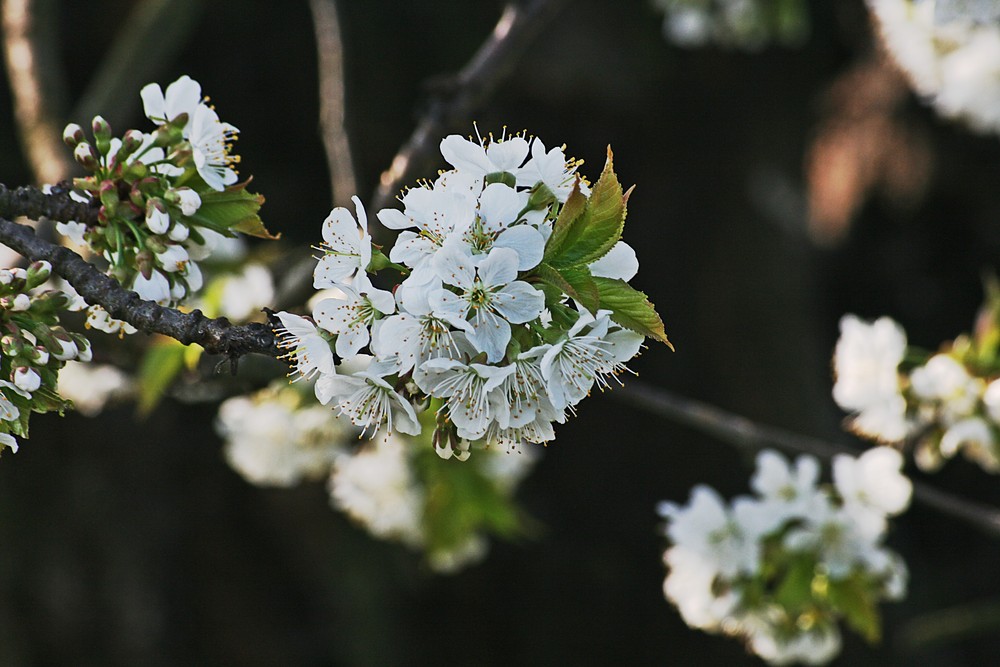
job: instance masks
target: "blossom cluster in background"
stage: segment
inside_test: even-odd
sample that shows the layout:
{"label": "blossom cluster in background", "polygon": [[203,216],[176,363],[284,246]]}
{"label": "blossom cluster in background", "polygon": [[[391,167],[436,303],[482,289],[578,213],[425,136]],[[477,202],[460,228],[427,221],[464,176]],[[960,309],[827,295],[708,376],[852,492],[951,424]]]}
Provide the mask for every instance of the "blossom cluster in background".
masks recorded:
{"label": "blossom cluster in background", "polygon": [[[416,436],[429,429],[438,455],[467,459],[473,442],[511,448],[523,442],[544,443],[554,439],[553,423],[563,422],[595,385],[604,389],[638,351],[646,335],[667,342],[660,319],[644,295],[626,284],[639,270],[634,250],[621,240],[627,198],[612,169],[611,156],[593,190],[576,175],[577,163],[567,160],[562,148],[547,149],[541,140],[512,136],[497,140],[470,140],[454,134],[441,141],[441,153],[452,167],[433,182],[409,189],[401,198],[403,209],[384,209],[376,216],[385,227],[401,232],[387,256],[372,246],[365,207],[355,197],[356,217],[346,208],[335,208],[324,222],[322,252],[314,273],[314,287],[323,291],[309,318],[282,312],[277,333],[298,375],[315,380],[315,395],[370,435],[382,430]],[[360,354],[372,357],[363,369],[347,373],[335,361],[355,359]],[[375,285],[371,275],[383,269],[402,277],[397,284]],[[431,416],[422,423],[419,414],[426,410]]]}
{"label": "blossom cluster in background", "polygon": [[868,0],[868,4],[877,21],[882,40],[891,56],[908,76],[915,90],[930,101],[937,111],[945,116],[960,119],[979,132],[1000,133],[1000,7],[994,1],[960,2],[956,0]]}
{"label": "blossom cluster in background", "polygon": [[841,648],[840,620],[873,642],[880,634],[878,602],[899,599],[905,594],[907,571],[901,557],[884,547],[889,517],[904,511],[909,502],[913,485],[901,474],[902,456],[894,449],[879,446],[856,457],[841,454],[833,458],[833,486],[820,484],[818,460],[802,455],[793,464],[772,450],[761,451],[751,483],[755,495],[738,497],[728,504],[709,486],[696,486],[687,505],[663,502],[658,511],[667,520],[666,533],[671,545],[663,557],[669,570],[663,590],[689,626],[741,638],[749,649],[771,664],[824,664],[833,658]]}
{"label": "blossom cluster in background", "polygon": [[833,364],[836,379],[832,394],[839,406],[853,413],[847,424],[856,434],[887,444],[913,444],[915,462],[923,469],[932,470],[960,452],[990,472],[1000,472],[1000,370],[996,363],[1000,333],[997,327],[1000,303],[994,298],[980,316],[978,328],[973,338],[962,336],[944,346],[935,354],[909,348],[903,327],[886,317],[869,323],[849,314],[840,320],[841,335],[836,347]]}
{"label": "blossom cluster in background", "polygon": [[800,45],[809,33],[809,22],[805,0],[653,0],[653,4],[664,13],[663,32],[666,39],[677,46],[685,48],[696,48],[711,45],[756,52],[773,42],[788,46]]}
{"label": "blossom cluster in background", "polygon": [[[73,221],[56,223],[57,230],[78,246],[88,247],[108,264],[107,272],[144,299],[171,306],[180,305],[204,286],[199,262],[208,257],[224,238],[239,232],[269,237],[257,214],[263,198],[245,191],[245,184],[236,184],[238,156],[230,154],[238,129],[222,121],[202,96],[200,84],[185,75],[168,86],[165,92],[156,84],[149,84],[140,91],[146,116],[157,127],[149,133],[129,129],[121,138],[114,137],[108,123],[99,116],[92,119],[92,141],[78,124],[69,124],[63,138],[74,151],[74,158],[92,175],[74,180],[72,196],[98,207],[96,225]],[[111,333],[134,333],[134,328],[112,318],[98,305],[90,306],[88,326]]]}
{"label": "blossom cluster in background", "polygon": [[233,397],[221,404],[216,427],[225,440],[224,453],[229,464],[250,482],[262,486],[289,487],[305,481],[327,480],[331,503],[376,538],[393,541],[424,552],[429,566],[437,572],[452,572],[485,556],[488,546],[485,531],[511,535],[518,530],[521,519],[512,504],[513,493],[538,456],[535,451],[519,448],[511,452],[492,450],[484,452],[468,465],[449,470],[448,464],[404,436],[382,434],[359,445],[358,430],[346,417],[337,415],[299,387],[281,383],[250,396]]}

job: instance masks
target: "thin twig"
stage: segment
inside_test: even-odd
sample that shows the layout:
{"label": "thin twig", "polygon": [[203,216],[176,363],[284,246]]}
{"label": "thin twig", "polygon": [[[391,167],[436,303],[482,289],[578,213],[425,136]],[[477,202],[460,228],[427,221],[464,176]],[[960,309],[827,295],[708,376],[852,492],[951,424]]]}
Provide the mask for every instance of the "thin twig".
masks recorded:
{"label": "thin twig", "polygon": [[390,167],[382,174],[371,209],[377,211],[391,204],[403,185],[427,171],[429,163],[445,133],[468,121],[472,114],[492,95],[503,80],[509,75],[517,61],[534,39],[567,4],[570,0],[528,0],[508,3],[490,36],[480,47],[470,60],[447,85],[438,87],[448,91],[433,98],[411,136],[393,159]]}
{"label": "thin twig", "polygon": [[313,18],[317,51],[320,125],[330,178],[333,204],[337,206],[347,206],[352,195],[356,193],[356,184],[351,150],[345,126],[345,84],[343,60],[343,47],[335,0],[310,0],[309,4]]}
{"label": "thin twig", "polygon": [[[842,453],[856,455],[858,451],[850,447],[795,433],[779,428],[757,423],[714,406],[632,380],[626,387],[611,392],[611,396],[627,404],[708,433],[744,451],[755,452],[766,447],[774,447],[788,452],[814,455],[825,460]],[[1000,536],[1000,510],[991,506],[967,500],[920,482],[914,482],[914,498],[928,507],[966,522],[993,536]]]}
{"label": "thin twig", "polygon": [[49,0],[5,0],[2,4],[2,17],[6,66],[14,99],[15,115],[23,150],[37,183],[55,183],[67,177],[71,167],[67,151],[60,139],[62,132],[62,110],[65,85],[58,62],[53,18],[55,10]]}

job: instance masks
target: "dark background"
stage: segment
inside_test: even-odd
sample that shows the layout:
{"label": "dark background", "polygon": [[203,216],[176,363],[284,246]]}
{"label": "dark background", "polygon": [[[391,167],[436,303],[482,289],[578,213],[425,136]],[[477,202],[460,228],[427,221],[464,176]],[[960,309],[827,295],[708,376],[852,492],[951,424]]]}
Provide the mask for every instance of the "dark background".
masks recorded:
{"label": "dark background", "polygon": [[[753,461],[720,441],[623,405],[613,395],[594,395],[559,433],[519,496],[546,528],[533,540],[494,546],[487,561],[453,576],[432,576],[403,548],[374,541],[330,509],[321,483],[283,491],[252,488],[225,464],[213,425],[215,405],[167,401],[147,420],[136,421],[129,405],[97,417],[35,417],[30,440],[0,462],[0,665],[458,665],[757,664],[738,643],[689,630],[661,594],[663,541],[654,507],[661,498],[685,502],[694,483],[708,483],[729,497],[746,491]],[[866,79],[844,78],[873,55],[870,28],[862,2],[810,2],[812,33],[799,49],[772,47],[752,54],[712,49],[681,51],[662,40],[659,15],[647,2],[579,0],[544,31],[494,97],[458,131],[525,129],[587,161],[582,171],[596,179],[610,142],[622,183],[635,183],[625,235],[642,262],[635,284],[656,302],[677,352],[654,345],[632,364],[645,382],[713,403],[760,421],[845,443],[831,394],[830,359],[841,314],[891,315],[905,326],[912,342],[930,348],[970,327],[982,295],[981,272],[994,267],[1000,244],[997,141],[943,120],[907,93],[873,111],[864,109]],[[224,119],[239,127],[242,171],[267,198],[262,217],[294,249],[315,242],[331,196],[319,133],[313,29],[307,4],[221,1],[204,2],[195,28],[175,60],[165,63],[155,79],[165,85],[185,72],[200,82]],[[347,68],[348,122],[362,199],[366,199],[428,102],[426,80],[459,69],[494,26],[501,2],[341,2]],[[908,600],[885,606],[885,641],[873,649],[848,632],[839,665],[980,665],[993,663],[1000,649],[998,542],[955,520],[917,506],[898,521],[890,542],[908,561],[912,576]],[[834,129],[883,156],[926,168],[926,179],[861,189],[841,220],[838,241],[809,232],[808,200],[842,173],[810,157]],[[110,41],[110,30],[133,2],[62,2],[59,18],[60,46],[71,98],[81,93]],[[16,139],[9,89],[0,85],[0,182],[16,186],[32,180]],[[1000,504],[997,479],[958,459],[929,481],[967,497]],[[888,133],[856,130],[868,113],[907,130],[908,141],[878,149]],[[961,614],[955,636],[931,642],[942,610]],[[138,90],[113,112],[142,126]],[[856,149],[847,173],[873,169],[869,154]],[[885,158],[876,175],[900,170]]]}

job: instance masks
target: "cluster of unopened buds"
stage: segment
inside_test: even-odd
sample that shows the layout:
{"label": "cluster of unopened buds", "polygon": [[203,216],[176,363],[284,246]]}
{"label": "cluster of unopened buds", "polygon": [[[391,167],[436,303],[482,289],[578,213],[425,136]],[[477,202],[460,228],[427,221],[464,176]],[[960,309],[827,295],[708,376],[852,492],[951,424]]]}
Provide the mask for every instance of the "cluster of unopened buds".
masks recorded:
{"label": "cluster of unopened buds", "polygon": [[982,310],[973,336],[959,336],[933,354],[909,347],[903,327],[887,317],[868,323],[848,314],[841,321],[841,334],[834,357],[835,383],[832,396],[842,408],[853,413],[847,425],[859,435],[888,444],[913,447],[915,461],[922,468],[933,471],[960,452],[989,472],[1000,472],[1000,298],[994,293]]}
{"label": "cluster of unopened buds", "polygon": [[[315,380],[315,395],[371,434],[382,429],[416,436],[429,426],[435,448],[443,458],[467,459],[473,442],[510,447],[522,442],[543,443],[554,439],[553,422],[563,422],[595,384],[602,389],[639,350],[646,335],[667,342],[659,317],[644,295],[627,285],[638,269],[635,252],[621,240],[627,198],[612,169],[611,154],[600,178],[591,189],[576,173],[578,163],[567,160],[561,147],[547,151],[541,140],[514,136],[496,140],[470,140],[454,134],[441,141],[442,154],[452,167],[433,181],[408,190],[400,199],[404,210],[384,209],[376,216],[385,227],[401,232],[387,256],[370,240],[366,210],[355,197],[357,219],[347,208],[334,208],[325,222],[313,287],[323,291],[309,318],[280,312],[279,339],[300,375]],[[369,276],[386,268],[402,278],[378,287]],[[337,358],[363,366],[350,374],[337,369]]]}
{"label": "cluster of unopened buds", "polygon": [[835,657],[841,645],[839,619],[873,642],[880,637],[878,602],[899,599],[905,594],[907,571],[899,555],[883,547],[889,517],[904,511],[909,502],[913,486],[901,473],[902,458],[897,450],[877,446],[856,458],[844,454],[833,458],[833,486],[819,484],[819,462],[811,456],[800,456],[792,465],[777,452],[766,450],[759,455],[751,485],[756,495],[738,497],[727,505],[711,487],[697,486],[686,506],[663,502],[658,510],[667,521],[666,534],[672,545],[663,556],[669,569],[664,585],[665,593],[689,626],[742,638],[750,650],[772,664],[823,664]]}
{"label": "cluster of unopened buds", "polygon": [[[256,215],[262,199],[245,191],[246,183],[238,184],[234,165],[240,160],[229,151],[238,129],[220,120],[214,109],[205,103],[199,84],[185,75],[167,87],[165,94],[157,84],[149,84],[140,91],[146,115],[157,127],[149,133],[129,129],[121,138],[114,137],[109,124],[99,116],[92,120],[92,141],[78,124],[69,124],[64,131],[64,140],[74,151],[75,160],[91,174],[74,180],[73,197],[99,205],[96,223],[58,222],[56,229],[80,246],[86,246],[109,263],[107,272],[144,299],[171,306],[179,305],[204,285],[198,262],[208,257],[221,238],[237,231],[267,236]],[[110,317],[96,304],[90,308],[88,324],[103,331],[132,333],[134,329]]]}
{"label": "cluster of unopened buds", "polygon": [[5,446],[16,452],[18,446],[15,437],[28,437],[28,417],[33,412],[63,411],[71,406],[56,393],[58,372],[68,360],[89,361],[91,357],[90,344],[82,335],[66,331],[59,324],[59,315],[71,304],[71,297],[60,291],[38,289],[50,278],[51,266],[45,261],[33,263],[27,268],[0,269],[0,450]]}

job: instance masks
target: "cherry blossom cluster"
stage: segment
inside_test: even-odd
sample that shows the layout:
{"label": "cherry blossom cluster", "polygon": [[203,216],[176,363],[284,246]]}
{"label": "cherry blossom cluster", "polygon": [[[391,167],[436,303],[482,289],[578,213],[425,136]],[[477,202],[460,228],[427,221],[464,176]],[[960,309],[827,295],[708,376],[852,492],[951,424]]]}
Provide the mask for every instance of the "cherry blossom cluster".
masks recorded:
{"label": "cherry blossom cluster", "polygon": [[59,325],[59,315],[71,305],[71,297],[62,292],[40,288],[50,277],[51,267],[47,261],[32,263],[27,269],[17,268],[0,270],[0,390],[0,450],[7,447],[16,452],[18,447],[15,437],[27,437],[29,415],[34,412],[62,411],[72,406],[57,394],[58,371],[70,360],[87,361],[91,360],[91,344],[81,335],[67,331]]}
{"label": "cherry blossom cluster", "polygon": [[767,0],[654,0],[654,5],[664,13],[663,34],[668,41],[682,48],[696,48],[712,44],[727,48],[756,51],[774,42],[786,45],[794,45],[802,42],[808,33],[809,25],[806,4],[803,0],[786,0],[782,2],[774,2]]}
{"label": "cherry blossom cluster", "polygon": [[[382,429],[416,436],[429,426],[439,455],[466,460],[473,442],[511,447],[521,442],[544,443],[554,439],[553,423],[562,423],[594,386],[605,388],[639,350],[646,335],[667,342],[660,319],[644,295],[626,284],[639,269],[634,250],[621,240],[627,198],[612,169],[611,157],[593,189],[575,173],[579,163],[567,160],[562,148],[547,149],[540,139],[512,136],[484,141],[453,135],[441,141],[441,152],[452,168],[433,181],[410,189],[401,198],[402,209],[383,209],[376,217],[386,228],[400,232],[387,256],[371,244],[365,207],[354,197],[357,218],[346,208],[335,208],[323,224],[321,252],[314,274],[314,286],[326,296],[315,303],[310,318],[280,312],[279,339],[300,376],[315,379],[315,395],[370,434]],[[345,374],[336,364],[366,351],[373,359],[363,370]],[[398,283],[375,285],[373,273],[385,269],[401,277]],[[432,415],[422,423],[418,414],[426,410]]]}
{"label": "cherry blossom cluster", "polygon": [[[517,485],[530,469],[538,455],[531,450],[484,452],[474,463],[449,470],[449,466],[406,437],[396,434],[376,438],[356,448],[358,429],[344,417],[317,403],[312,395],[283,382],[249,396],[234,397],[221,404],[216,427],[225,440],[225,456],[230,465],[248,481],[261,486],[290,487],[304,481],[327,479],[331,503],[376,538],[398,542],[425,554],[429,567],[439,572],[452,572],[485,556],[488,546],[485,531],[508,535],[516,530],[520,520],[512,498]],[[475,493],[455,493],[457,484],[467,491],[475,488]]]}
{"label": "cherry blossom cluster", "polygon": [[883,42],[890,54],[909,78],[915,90],[930,101],[940,114],[962,120],[977,131],[996,133],[1000,131],[1000,5],[987,2],[971,3],[937,0],[868,0],[868,4],[878,23]]}
{"label": "cherry blossom cluster", "polygon": [[907,570],[900,556],[884,547],[888,517],[902,512],[909,503],[913,485],[900,471],[902,458],[898,451],[878,446],[856,457],[841,454],[833,458],[833,486],[819,484],[820,463],[812,456],[800,456],[793,464],[772,450],[760,452],[751,485],[756,495],[738,497],[728,504],[710,487],[696,486],[687,505],[663,502],[658,511],[667,521],[665,532],[672,544],[663,557],[669,570],[663,591],[690,627],[741,638],[752,651],[771,664],[824,664],[833,658],[841,648],[840,619],[872,642],[880,637],[878,602],[901,599],[906,591]]}
{"label": "cherry blossom cluster", "polygon": [[[246,191],[233,168],[240,158],[230,153],[238,129],[220,120],[214,109],[205,103],[199,83],[184,75],[164,90],[157,84],[149,84],[140,91],[145,114],[156,126],[150,133],[131,129],[120,138],[114,137],[110,125],[100,116],[93,118],[91,140],[77,123],[66,126],[63,139],[73,149],[75,158],[91,175],[74,180],[73,197],[99,205],[96,225],[79,222],[57,223],[57,230],[79,246],[87,246],[108,263],[107,273],[145,299],[169,306],[179,305],[204,285],[199,262],[207,257],[224,236],[232,236],[235,231],[268,236],[256,213],[263,199]],[[134,333],[134,328],[112,319],[97,305],[90,307],[89,326],[108,332]]]}
{"label": "cherry blossom cluster", "polygon": [[989,312],[989,306],[980,319],[980,328],[974,337],[959,337],[932,354],[908,348],[906,334],[900,325],[885,316],[869,324],[850,314],[840,321],[841,335],[837,344],[833,363],[836,377],[832,395],[840,407],[853,413],[848,422],[849,428],[860,435],[887,444],[914,444],[914,459],[922,469],[935,470],[959,452],[992,473],[1000,471],[1000,370],[995,363],[998,343],[997,312]]}

